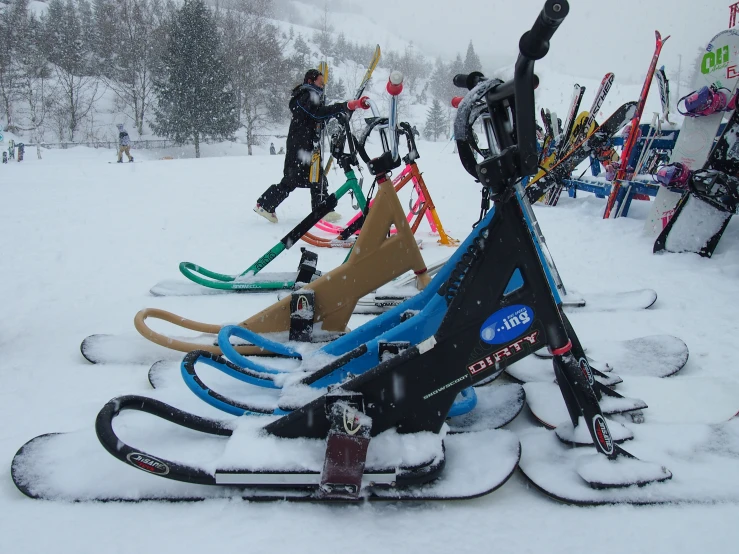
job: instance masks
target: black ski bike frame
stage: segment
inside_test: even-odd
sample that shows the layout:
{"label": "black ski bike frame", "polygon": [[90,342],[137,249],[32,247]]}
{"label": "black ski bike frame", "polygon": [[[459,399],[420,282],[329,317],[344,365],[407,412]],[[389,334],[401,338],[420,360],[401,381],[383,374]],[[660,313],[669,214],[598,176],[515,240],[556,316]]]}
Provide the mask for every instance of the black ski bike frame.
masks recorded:
{"label": "black ski bike frame", "polygon": [[[594,376],[576,336],[548,284],[545,267],[526,222],[526,216],[516,192],[516,183],[537,171],[536,129],[534,115],[534,62],[546,56],[550,39],[569,11],[567,0],[548,0],[532,29],[523,35],[513,81],[484,81],[481,74],[457,75],[454,83],[472,89],[463,103],[483,89],[493,131],[500,152],[475,165],[474,174],[489,191],[497,209],[489,225],[476,228],[477,237],[439,292],[450,307],[436,334],[417,345],[409,347],[331,392],[266,425],[263,430],[278,437],[323,439],[329,435],[336,394],[347,395],[371,420],[366,436],[374,436],[393,427],[400,433],[439,432],[456,396],[464,389],[485,379],[546,345],[551,349],[556,377],[574,426],[583,417],[597,450],[610,458],[628,454],[613,442],[593,389]],[[147,456],[122,442],[114,433],[112,421],[122,410],[131,409],[151,413],[191,429],[222,436],[232,434],[221,422],[187,414],[149,398],[128,396],[112,400],[98,414],[95,431],[106,450],[120,460],[142,469],[137,457]],[[219,484],[216,476],[172,461],[152,458],[167,468],[167,472],[146,470],[171,479],[214,485]],[[396,148],[371,161],[370,170],[383,180],[399,162]],[[444,465],[433,464],[408,473],[408,484],[428,481],[436,477]],[[520,284],[511,291],[510,283],[518,271]],[[496,331],[506,339],[496,343]]]}

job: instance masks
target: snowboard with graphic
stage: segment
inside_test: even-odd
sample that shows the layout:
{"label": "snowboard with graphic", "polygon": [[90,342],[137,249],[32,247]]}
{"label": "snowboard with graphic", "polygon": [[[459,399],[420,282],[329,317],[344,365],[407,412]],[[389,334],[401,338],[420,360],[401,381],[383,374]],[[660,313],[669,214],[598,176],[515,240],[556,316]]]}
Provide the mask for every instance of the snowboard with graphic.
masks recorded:
{"label": "snowboard with graphic", "polygon": [[[739,78],[739,31],[731,29],[717,34],[708,44],[695,72],[691,88],[696,91],[705,86],[715,85],[726,89],[734,94]],[[719,112],[708,116],[685,118],[670,159],[670,163],[682,163],[692,170],[700,168],[706,163],[725,112]],[[645,225],[645,232],[650,236],[655,237],[661,233],[673,216],[682,194],[671,191],[664,187],[660,187]]]}

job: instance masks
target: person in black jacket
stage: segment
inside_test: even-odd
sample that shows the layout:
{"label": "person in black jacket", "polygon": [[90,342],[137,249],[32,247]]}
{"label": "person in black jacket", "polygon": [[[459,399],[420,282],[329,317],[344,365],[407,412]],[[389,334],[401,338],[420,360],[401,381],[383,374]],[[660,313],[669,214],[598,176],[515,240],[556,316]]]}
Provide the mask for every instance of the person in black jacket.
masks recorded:
{"label": "person in black jacket", "polygon": [[[278,221],[275,212],[278,205],[285,200],[295,188],[310,188],[312,209],[316,209],[327,196],[327,181],[324,175],[320,174],[316,183],[310,181],[310,167],[313,153],[319,144],[321,129],[329,119],[341,113],[359,108],[365,109],[369,107],[367,97],[326,106],[323,89],[324,77],[316,68],[306,72],[303,84],[298,86],[293,90],[289,105],[292,116],[287,139],[283,178],[279,183],[271,186],[260,196],[254,209],[256,213],[273,223]],[[325,216],[329,221],[341,218],[335,211]]]}

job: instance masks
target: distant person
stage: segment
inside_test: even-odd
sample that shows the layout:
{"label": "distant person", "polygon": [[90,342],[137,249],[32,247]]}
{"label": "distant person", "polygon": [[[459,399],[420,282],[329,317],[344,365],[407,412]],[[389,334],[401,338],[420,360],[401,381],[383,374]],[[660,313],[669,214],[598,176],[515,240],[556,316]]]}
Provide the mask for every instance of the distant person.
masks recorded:
{"label": "distant person", "polygon": [[280,149],[278,153],[280,155],[284,155],[285,153],[284,147],[280,147]]}
{"label": "distant person", "polygon": [[124,152],[128,158],[129,163],[134,161],[134,159],[130,153],[130,138],[122,123],[117,124],[117,128],[119,132],[119,143],[118,156],[117,163],[122,163],[122,159]]}
{"label": "distant person", "polygon": [[270,155],[276,155],[276,153],[274,143],[271,143],[270,146]]}
{"label": "distant person", "polygon": [[[311,158],[320,141],[321,129],[330,118],[347,111],[352,111],[358,108],[365,109],[369,108],[367,97],[325,106],[324,77],[317,69],[311,69],[304,75],[304,82],[293,89],[289,107],[292,115],[287,140],[283,177],[280,183],[270,186],[258,199],[253,211],[273,223],[277,223],[276,209],[289,195],[296,188],[310,188],[312,209],[316,210],[328,194],[328,182],[320,170],[317,182],[310,182]],[[324,217],[329,221],[337,221],[342,216],[335,212],[331,212]]]}

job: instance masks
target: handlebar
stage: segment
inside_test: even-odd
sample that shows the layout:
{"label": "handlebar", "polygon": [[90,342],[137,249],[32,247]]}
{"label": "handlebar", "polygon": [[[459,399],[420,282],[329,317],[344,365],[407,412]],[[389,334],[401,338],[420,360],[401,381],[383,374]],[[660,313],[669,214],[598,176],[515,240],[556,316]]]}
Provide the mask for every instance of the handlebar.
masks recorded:
{"label": "handlebar", "polygon": [[519,49],[522,56],[532,60],[538,60],[543,58],[547,53],[549,49],[549,42],[552,37],[569,12],[569,5],[567,0],[547,0],[537,19],[531,29],[521,37],[519,44]]}
{"label": "handlebar", "polygon": [[453,84],[460,88],[466,88],[472,90],[480,81],[485,79],[484,75],[480,72],[476,71],[469,74],[458,74],[453,77]]}
{"label": "handlebar", "polygon": [[[476,168],[477,176],[482,184],[494,188],[494,194],[501,192],[515,180],[536,173],[538,168],[534,90],[538,85],[538,79],[534,73],[534,63],[548,53],[549,41],[569,12],[568,0],[546,0],[545,5],[530,30],[524,33],[519,42],[519,55],[515,65],[513,80],[488,82],[481,73],[459,74],[452,80],[456,86],[472,90],[460,105],[458,117],[463,116],[466,121],[459,121],[459,126],[466,125],[470,107],[466,106],[467,100],[474,101],[484,99],[490,116],[492,128],[500,155],[482,161]],[[461,160],[467,169],[471,160]],[[513,114],[512,126],[509,115],[509,107]]]}

